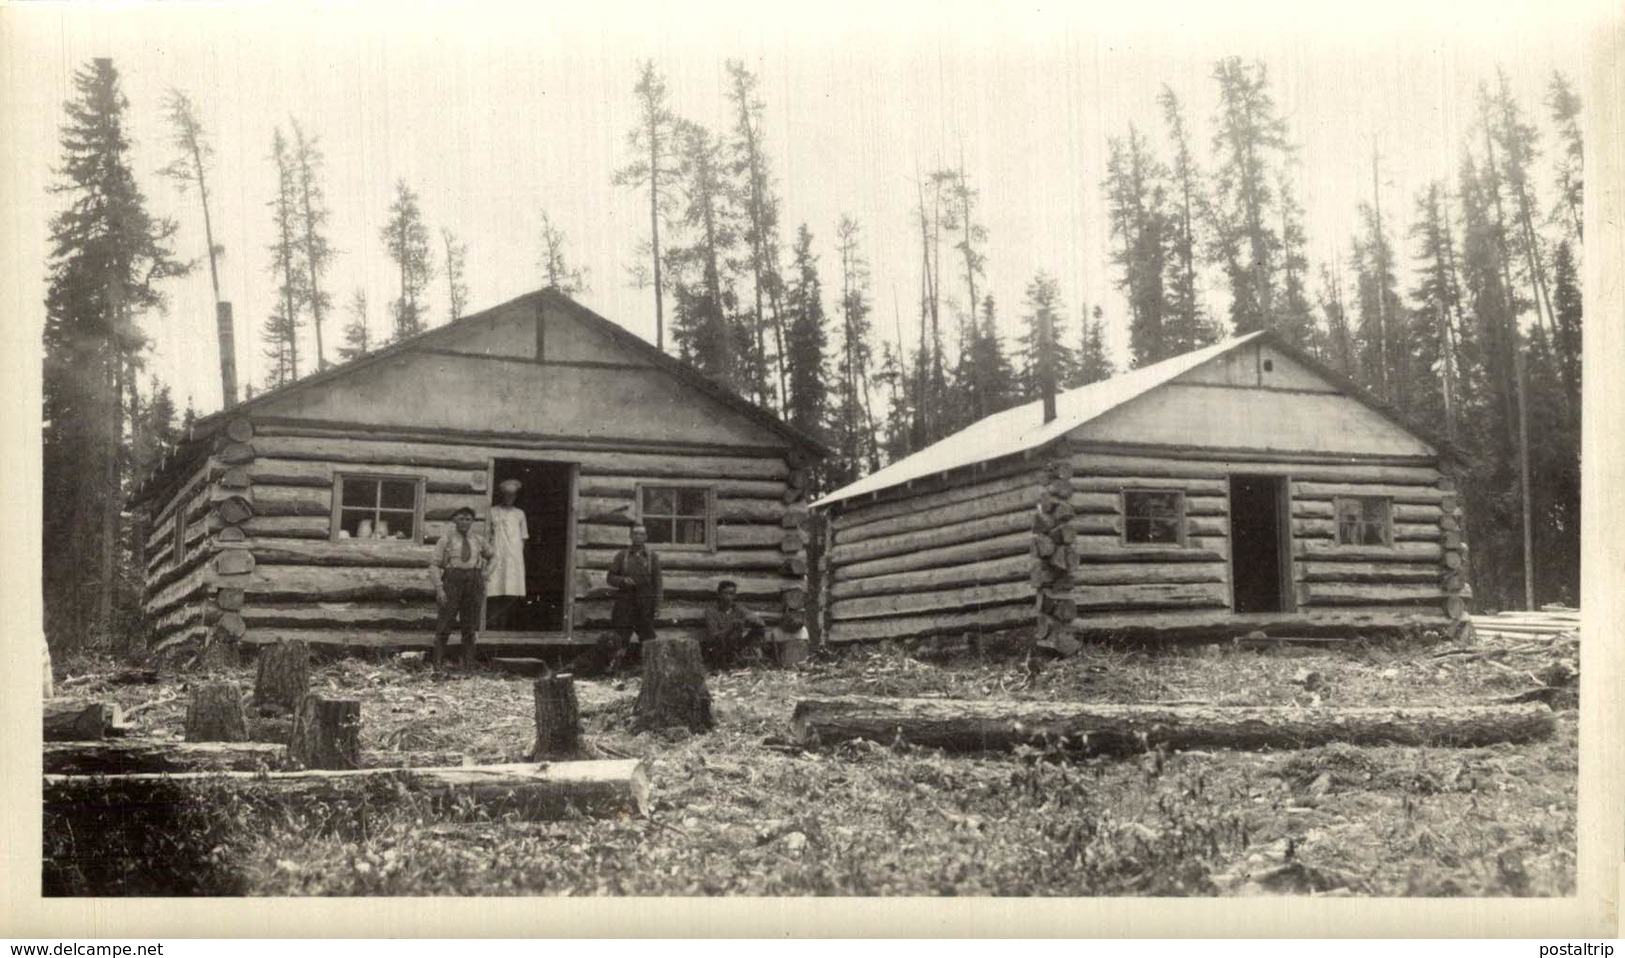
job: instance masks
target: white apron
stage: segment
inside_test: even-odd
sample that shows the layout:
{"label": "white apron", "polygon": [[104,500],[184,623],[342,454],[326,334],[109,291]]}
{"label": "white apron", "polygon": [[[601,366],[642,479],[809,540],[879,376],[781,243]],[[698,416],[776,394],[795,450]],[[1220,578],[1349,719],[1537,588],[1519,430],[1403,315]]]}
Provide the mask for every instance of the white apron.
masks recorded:
{"label": "white apron", "polygon": [[489,564],[491,572],[487,582],[486,596],[524,596],[526,592],[524,556],[524,544],[528,537],[528,526],[524,511],[516,507],[493,505],[490,511],[490,522],[493,556]]}

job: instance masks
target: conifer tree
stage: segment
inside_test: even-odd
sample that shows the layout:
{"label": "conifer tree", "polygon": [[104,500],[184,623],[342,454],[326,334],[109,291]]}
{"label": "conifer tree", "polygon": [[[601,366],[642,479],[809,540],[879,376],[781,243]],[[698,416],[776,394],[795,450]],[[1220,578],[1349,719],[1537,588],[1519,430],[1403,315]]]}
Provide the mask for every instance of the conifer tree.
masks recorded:
{"label": "conifer tree", "polygon": [[1096,304],[1092,313],[1085,312],[1082,324],[1082,337],[1074,377],[1063,385],[1067,388],[1075,388],[1108,379],[1117,373],[1105,343],[1103,308]]}
{"label": "conifer tree", "polygon": [[310,300],[309,275],[301,268],[300,251],[299,198],[297,172],[289,144],[279,127],[274,132],[271,157],[277,170],[277,192],[268,205],[273,211],[274,242],[269,248],[272,255],[271,273],[277,282],[277,299],[271,315],[265,320],[261,334],[266,356],[272,363],[265,380],[266,388],[273,388],[299,378],[299,331],[303,324],[301,317]]}
{"label": "conifer tree", "polygon": [[573,297],[588,291],[588,275],[586,268],[573,266],[569,263],[565,249],[566,237],[562,229],[555,225],[547,211],[542,210],[541,244],[542,254],[539,262],[545,287]]}
{"label": "conifer tree", "polygon": [[428,230],[419,207],[417,194],[401,180],[396,183],[395,197],[389,209],[389,218],[380,233],[391,260],[395,263],[399,278],[399,296],[389,304],[393,322],[391,341],[396,341],[418,334],[427,328],[428,307],[423,297],[434,274]]}
{"label": "conifer tree", "polygon": [[151,216],[129,161],[131,142],[124,128],[128,104],[112,59],[98,58],[75,72],[60,140],[62,160],[52,192],[65,198],[66,207],[51,219],[43,367],[43,493],[46,503],[42,543],[47,637],[56,645],[108,645],[128,627],[139,601],[140,566],[127,547],[126,523],[128,396],[147,341],[138,323],[144,314],[164,306],[163,281],[186,274],[192,266],[173,255],[174,222]]}
{"label": "conifer tree", "polygon": [[1322,336],[1323,346],[1319,358],[1338,373],[1351,380],[1357,379],[1357,363],[1354,337],[1344,303],[1341,278],[1323,263],[1320,270],[1318,301],[1324,324]]}
{"label": "conifer tree", "polygon": [[786,397],[786,417],[791,424],[815,436],[824,436],[828,425],[829,391],[826,383],[825,362],[828,338],[817,259],[812,250],[812,234],[805,223],[798,229],[794,246],[791,279],[784,299],[789,321],[786,337],[786,359],[788,390]]}
{"label": "conifer tree", "polygon": [[159,173],[174,182],[181,193],[196,186],[203,218],[211,283],[217,312],[217,344],[222,350],[222,406],[229,408],[237,402],[236,359],[225,347],[235,342],[229,319],[223,312],[218,263],[225,251],[214,239],[209,192],[210,162],[216,152],[189,96],[178,89],[171,88],[165,98],[164,111],[171,128],[171,142],[176,151],[175,159]]}
{"label": "conifer tree", "polygon": [[748,250],[746,264],[751,277],[753,308],[745,323],[751,334],[751,379],[756,385],[755,402],[768,406],[768,358],[763,329],[771,325],[775,340],[774,360],[779,396],[784,398],[788,412],[788,394],[785,320],[781,313],[783,281],[779,274],[779,200],[774,190],[763,142],[764,105],[757,93],[758,78],[747,70],[741,60],[728,61],[729,95],[735,114],[731,169],[741,208],[742,238]]}
{"label": "conifer tree", "polygon": [[1146,366],[1174,354],[1164,327],[1166,261],[1168,220],[1165,204],[1164,169],[1151,153],[1148,141],[1132,124],[1125,138],[1111,138],[1108,142],[1109,157],[1105,185],[1110,233],[1120,243],[1111,256],[1120,273],[1116,284],[1128,301],[1130,317],[1130,350],[1134,366]]}
{"label": "conifer tree", "polygon": [[1561,150],[1556,162],[1556,182],[1558,198],[1550,215],[1553,220],[1562,223],[1576,245],[1583,241],[1583,143],[1579,120],[1582,102],[1563,73],[1554,71],[1548,87],[1547,104],[1552,122],[1556,125]]}
{"label": "conifer tree", "polygon": [[1023,331],[1018,341],[1019,370],[1017,376],[1023,399],[1028,402],[1041,397],[1046,362],[1057,388],[1067,388],[1079,384],[1080,370],[1076,352],[1066,344],[1064,308],[1058,281],[1048,273],[1039,271],[1025,289]]}
{"label": "conifer tree", "polygon": [[647,247],[655,297],[657,348],[665,349],[665,326],[663,264],[660,229],[663,217],[673,208],[674,201],[669,188],[680,178],[675,159],[679,120],[668,106],[666,83],[655,69],[652,59],[641,64],[638,81],[634,87],[639,113],[638,123],[628,134],[629,147],[636,158],[613,175],[613,185],[647,189],[649,197],[650,234]]}
{"label": "conifer tree", "polygon": [[467,244],[458,241],[454,233],[448,228],[442,227],[441,236],[445,252],[445,273],[448,285],[448,315],[450,321],[455,321],[463,316],[466,310],[469,292],[465,276],[466,268]]}
{"label": "conifer tree", "polygon": [[1195,160],[1181,102],[1169,86],[1164,85],[1158,99],[1173,151],[1168,177],[1171,204],[1167,220],[1167,273],[1163,284],[1167,296],[1162,338],[1170,355],[1176,355],[1212,344],[1220,334],[1205,312],[1200,296],[1197,274],[1201,245],[1199,231],[1207,201],[1202,189],[1202,175]]}
{"label": "conifer tree", "polygon": [[1224,269],[1231,291],[1230,315],[1234,331],[1239,334],[1275,326],[1275,286],[1282,239],[1274,228],[1279,201],[1274,191],[1275,173],[1290,151],[1286,127],[1269,92],[1267,70],[1261,61],[1249,67],[1237,56],[1218,61],[1212,74],[1218,84],[1220,104],[1215,121],[1213,144],[1219,161],[1214,174],[1211,248],[1217,263]]}
{"label": "conifer tree", "polygon": [[358,288],[353,291],[349,305],[350,318],[344,329],[344,343],[339,347],[338,352],[341,359],[347,362],[363,356],[371,350],[374,341],[370,329],[368,315],[368,300],[364,289]]}
{"label": "conifer tree", "polygon": [[323,319],[332,306],[331,297],[324,287],[325,276],[334,253],[324,233],[330,215],[319,179],[324,159],[315,137],[307,137],[298,120],[290,120],[294,135],[291,160],[297,204],[295,215],[298,227],[297,246],[305,275],[305,299],[311,313],[311,323],[314,330],[318,371],[327,367],[323,331]]}
{"label": "conifer tree", "polygon": [[679,181],[684,200],[680,218],[688,242],[670,247],[665,258],[674,297],[672,337],[681,357],[708,376],[743,396],[755,393],[749,364],[740,361],[749,352],[751,337],[735,323],[736,297],[725,267],[738,248],[739,234],[719,142],[704,126],[683,120],[676,129]]}
{"label": "conifer tree", "polygon": [[[874,414],[869,385],[871,361],[871,332],[869,292],[869,268],[859,245],[860,226],[854,218],[844,215],[836,226],[841,273],[840,321],[841,328],[835,380],[835,406],[831,413],[837,459],[828,469],[830,482],[844,484],[878,469],[881,440]],[[886,380],[896,400],[901,380],[894,369]]]}

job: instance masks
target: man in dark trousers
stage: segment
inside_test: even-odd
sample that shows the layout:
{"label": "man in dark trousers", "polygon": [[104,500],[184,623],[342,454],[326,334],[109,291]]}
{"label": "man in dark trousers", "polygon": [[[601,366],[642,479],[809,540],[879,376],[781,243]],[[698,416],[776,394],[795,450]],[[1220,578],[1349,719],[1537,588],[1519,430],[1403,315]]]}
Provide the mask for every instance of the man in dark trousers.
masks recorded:
{"label": "man in dark trousers", "polygon": [[737,584],[729,579],[718,583],[715,603],[704,610],[705,635],[702,644],[702,652],[708,665],[715,669],[728,668],[737,663],[740,653],[762,644],[765,634],[765,624],[762,617],[736,603]]}
{"label": "man in dark trousers", "polygon": [[464,669],[471,668],[474,658],[475,639],[484,592],[484,575],[494,550],[485,539],[471,531],[475,518],[475,510],[465,507],[455,511],[452,519],[454,528],[440,539],[431,558],[429,570],[438,603],[438,616],[432,665],[437,672],[443,667],[446,647],[452,625],[457,624],[461,630]]}
{"label": "man in dark trousers", "polygon": [[611,561],[606,580],[616,593],[611,613],[611,624],[617,643],[616,662],[631,652],[635,659],[638,643],[656,639],[654,624],[663,596],[663,586],[658,555],[647,547],[647,529],[641,524],[634,524],[630,531],[630,546],[617,552]]}

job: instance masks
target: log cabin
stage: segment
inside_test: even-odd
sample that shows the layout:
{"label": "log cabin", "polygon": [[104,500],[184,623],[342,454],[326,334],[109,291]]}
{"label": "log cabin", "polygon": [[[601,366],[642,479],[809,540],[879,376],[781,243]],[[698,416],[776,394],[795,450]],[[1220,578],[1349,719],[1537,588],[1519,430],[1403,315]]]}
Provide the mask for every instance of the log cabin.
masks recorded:
{"label": "log cabin", "polygon": [[474,507],[483,531],[497,485],[510,478],[522,481],[516,505],[526,512],[525,596],[481,632],[482,647],[590,644],[608,628],[611,600],[604,574],[634,521],[642,521],[663,564],[665,599],[657,628],[694,631],[721,578],[737,581],[741,602],[787,630],[800,629],[805,593],[808,468],[828,452],[822,445],[564,295],[547,289],[472,315],[291,383],[199,420],[186,440],[136,495],[147,517],[145,606],[160,650],[178,645],[240,647],[300,639],[317,646],[411,648],[431,645],[436,609],[427,568],[433,546],[460,507]]}
{"label": "log cabin", "polygon": [[1090,638],[1235,636],[1260,631],[1272,636],[1344,636],[1376,630],[1449,629],[1466,615],[1461,514],[1450,471],[1456,457],[1340,376],[1266,331],[1236,338],[996,414],[814,502],[828,529],[819,596],[826,642],[1015,634],[1064,653]]}

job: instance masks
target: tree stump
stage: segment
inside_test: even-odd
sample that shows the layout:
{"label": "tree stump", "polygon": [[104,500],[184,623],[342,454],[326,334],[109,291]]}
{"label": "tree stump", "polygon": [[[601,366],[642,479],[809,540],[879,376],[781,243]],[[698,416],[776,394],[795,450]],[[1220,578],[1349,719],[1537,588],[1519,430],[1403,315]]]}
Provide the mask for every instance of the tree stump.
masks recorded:
{"label": "tree stump", "polygon": [[303,697],[296,711],[288,745],[290,758],[305,768],[334,770],[359,768],[359,754],[360,700],[332,698],[308,693]]}
{"label": "tree stump", "polygon": [[536,738],[529,757],[535,761],[581,757],[582,749],[582,730],[573,675],[563,674],[538,678],[534,684],[534,710]]}
{"label": "tree stump", "polygon": [[185,726],[185,740],[189,742],[240,742],[248,740],[245,717],[239,690],[235,683],[223,681],[198,683],[192,687]]}
{"label": "tree stump", "polygon": [[634,707],[634,730],[657,729],[681,726],[695,732],[707,731],[715,725],[699,642],[690,638],[662,638],[643,643],[643,676],[641,689]]}
{"label": "tree stump", "polygon": [[109,728],[113,722],[114,706],[104,702],[57,702],[48,702],[44,707],[43,736],[45,741],[69,741],[100,740],[106,737]]}
{"label": "tree stump", "polygon": [[771,644],[775,663],[781,668],[791,668],[810,657],[810,642],[803,629],[795,632],[781,632]]}
{"label": "tree stump", "polygon": [[256,711],[262,715],[277,715],[291,713],[309,690],[310,654],[308,645],[302,641],[279,640],[276,644],[264,649],[259,656],[253,703]]}

